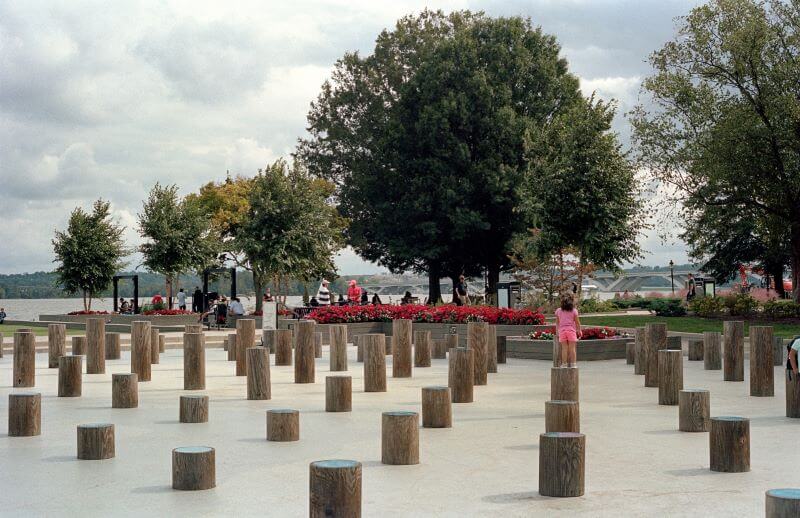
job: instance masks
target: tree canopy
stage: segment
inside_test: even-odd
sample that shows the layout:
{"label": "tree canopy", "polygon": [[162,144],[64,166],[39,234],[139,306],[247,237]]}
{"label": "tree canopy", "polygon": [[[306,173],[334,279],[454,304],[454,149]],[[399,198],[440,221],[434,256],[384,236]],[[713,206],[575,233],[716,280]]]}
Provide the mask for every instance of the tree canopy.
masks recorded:
{"label": "tree canopy", "polygon": [[171,307],[172,301],[172,283],[182,273],[189,271],[199,271],[215,263],[218,249],[217,243],[210,237],[208,219],[194,199],[179,199],[177,185],[163,186],[156,182],[143,204],[142,212],[138,215],[140,235],[147,240],[139,247],[144,259],[144,265],[151,271],[163,274],[166,278],[167,297]]}
{"label": "tree canopy", "polygon": [[522,218],[514,216],[521,199],[518,188],[525,171],[525,136],[580,99],[577,79],[569,73],[555,38],[545,34],[522,17],[490,18],[481,13],[425,11],[399,20],[393,31],[382,31],[370,56],[348,53],[337,62],[331,80],[325,83],[308,116],[310,137],[300,141],[297,154],[313,174],[335,181],[341,213],[351,221],[347,240],[361,256],[398,272],[408,270],[428,273],[430,280],[429,298],[433,302],[439,298],[439,278],[488,271],[491,292],[502,268],[508,265],[507,252],[511,236],[525,228]]}
{"label": "tree canopy", "polygon": [[727,262],[752,260],[753,247],[736,247],[730,216],[747,215],[753,219],[749,224],[770,248],[788,242],[795,300],[800,301],[800,205],[800,81],[800,6],[795,2],[740,0],[714,0],[692,10],[680,23],[675,39],[653,54],[650,61],[657,72],[644,82],[644,89],[652,99],[654,108],[638,107],[631,116],[640,164],[666,186],[670,203],[680,203],[682,217],[693,252],[713,268],[719,251],[698,237],[707,232],[718,235],[729,246]]}
{"label": "tree canopy", "polygon": [[79,207],[73,210],[69,219],[67,229],[63,231],[56,231],[52,242],[55,255],[55,262],[60,263],[55,271],[59,282],[67,293],[73,294],[81,292],[85,311],[91,310],[92,297],[108,288],[115,273],[124,266],[122,260],[129,252],[124,246],[122,236],[124,228],[111,220],[110,203],[102,200],[96,200],[90,213]]}

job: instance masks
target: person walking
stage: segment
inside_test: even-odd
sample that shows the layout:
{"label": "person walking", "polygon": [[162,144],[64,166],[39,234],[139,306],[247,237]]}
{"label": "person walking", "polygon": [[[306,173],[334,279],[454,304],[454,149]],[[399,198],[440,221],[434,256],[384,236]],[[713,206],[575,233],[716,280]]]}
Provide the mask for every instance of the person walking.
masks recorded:
{"label": "person walking", "polygon": [[178,306],[180,310],[186,310],[186,293],[185,293],[183,288],[180,288],[178,293],[177,296],[178,302]]}
{"label": "person walking", "polygon": [[198,286],[193,293],[192,302],[192,312],[197,313],[201,313],[203,310],[203,296],[202,292]]}
{"label": "person walking", "polygon": [[329,289],[329,281],[325,279],[322,279],[321,284],[318,290],[316,297],[317,301],[320,306],[329,306],[331,302],[331,297]]}
{"label": "person walking", "polygon": [[686,296],[687,302],[689,302],[696,297],[696,282],[692,273],[688,274],[687,286],[688,290]]}
{"label": "person walking", "polygon": [[574,307],[574,297],[570,294],[566,294],[562,296],[560,307],[555,311],[556,325],[556,330],[560,347],[560,365],[566,364],[569,367],[575,367],[577,360],[577,342],[582,334],[578,311]]}

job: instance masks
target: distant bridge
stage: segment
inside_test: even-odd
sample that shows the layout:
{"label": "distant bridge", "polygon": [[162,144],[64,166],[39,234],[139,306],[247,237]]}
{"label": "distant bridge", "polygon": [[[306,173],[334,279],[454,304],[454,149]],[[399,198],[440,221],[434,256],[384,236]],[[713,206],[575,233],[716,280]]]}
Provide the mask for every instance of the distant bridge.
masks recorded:
{"label": "distant bridge", "polygon": [[608,292],[640,291],[644,288],[668,288],[672,286],[672,276],[674,276],[674,285],[676,290],[684,289],[690,273],[700,277],[706,276],[701,272],[695,271],[674,271],[671,275],[671,271],[651,271],[649,272],[624,272],[617,276],[612,273],[604,273],[594,274],[589,281],[597,286],[599,291]]}

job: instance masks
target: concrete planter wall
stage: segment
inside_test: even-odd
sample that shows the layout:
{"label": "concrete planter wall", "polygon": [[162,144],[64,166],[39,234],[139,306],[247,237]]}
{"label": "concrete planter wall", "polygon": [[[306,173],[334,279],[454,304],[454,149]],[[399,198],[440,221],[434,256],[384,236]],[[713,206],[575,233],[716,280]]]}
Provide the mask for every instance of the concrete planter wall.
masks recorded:
{"label": "concrete planter wall", "polygon": [[[412,330],[431,331],[431,339],[442,339],[447,335],[456,333],[459,337],[459,346],[466,346],[467,324],[431,323],[413,323]],[[350,342],[353,336],[364,334],[384,334],[388,336],[392,335],[392,322],[360,322],[343,324],[348,327],[348,338]],[[497,325],[497,336],[518,336],[549,327],[544,325],[504,325]],[[318,324],[317,330],[323,333],[323,343],[329,344],[329,327],[336,324]],[[289,319],[279,319],[278,327],[282,329],[290,329],[297,320]]]}
{"label": "concrete planter wall", "polygon": [[[629,337],[625,338],[603,339],[591,339],[579,341],[577,347],[577,361],[586,361],[624,359],[626,354],[626,344],[633,339]],[[533,340],[520,336],[507,338],[507,357],[514,358],[531,359],[553,361],[553,340]]]}

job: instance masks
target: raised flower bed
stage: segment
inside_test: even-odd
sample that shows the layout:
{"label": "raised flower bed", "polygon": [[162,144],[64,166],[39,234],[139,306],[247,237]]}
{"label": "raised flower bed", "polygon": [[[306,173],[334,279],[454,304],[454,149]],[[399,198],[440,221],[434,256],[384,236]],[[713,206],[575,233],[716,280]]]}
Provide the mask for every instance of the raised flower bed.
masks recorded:
{"label": "raised flower bed", "polygon": [[484,306],[460,306],[451,305],[437,306],[415,305],[366,305],[362,306],[332,306],[315,309],[306,317],[320,324],[334,324],[364,322],[390,322],[396,319],[408,319],[415,323],[438,323],[461,324],[470,322],[483,321],[497,325],[501,324],[514,325],[542,325],[546,321],[543,314],[526,309],[517,310],[506,308],[499,308]]}
{"label": "raised flower bed", "polygon": [[[582,329],[582,336],[577,345],[577,356],[579,361],[586,361],[620,359],[625,359],[626,343],[633,339],[624,332],[608,327],[591,327]],[[533,331],[526,336],[507,337],[507,356],[513,358],[535,359],[552,361],[553,357],[554,327],[550,327]]]}

